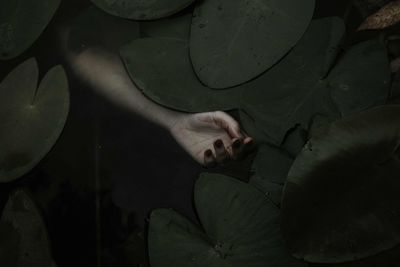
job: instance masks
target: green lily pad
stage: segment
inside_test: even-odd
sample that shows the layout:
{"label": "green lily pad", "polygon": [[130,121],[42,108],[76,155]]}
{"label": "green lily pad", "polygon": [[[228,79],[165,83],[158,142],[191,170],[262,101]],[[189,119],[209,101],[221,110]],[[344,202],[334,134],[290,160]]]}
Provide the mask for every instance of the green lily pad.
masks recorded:
{"label": "green lily pad", "polygon": [[69,36],[68,45],[69,50],[79,53],[86,49],[95,47],[107,50],[113,52],[118,52],[120,47],[127,44],[140,37],[139,22],[128,20],[113,16],[105,12],[94,6],[91,6],[83,11],[73,22]]}
{"label": "green lily pad", "polygon": [[22,0],[18,1],[0,1],[0,60],[5,60],[13,58],[19,55],[29,48],[37,39],[43,31],[52,18],[60,3],[60,0],[42,0],[39,5],[38,2],[34,0]]}
{"label": "green lily pad", "polygon": [[197,226],[172,210],[158,210],[152,213],[150,222],[149,241],[150,260],[153,267],[166,266],[211,266],[216,267],[225,266],[229,267],[242,266],[250,267],[267,266],[275,267],[304,266],[304,262],[295,260],[289,256],[283,244],[279,228],[279,210],[260,192],[252,186],[229,177],[215,174],[202,174],[195,186],[195,203],[205,233]]}
{"label": "green lily pad", "polygon": [[49,247],[49,241],[45,225],[42,219],[39,211],[28,195],[20,189],[11,195],[4,209],[0,222],[0,231],[1,235],[0,242],[0,260],[2,266],[17,267],[52,267],[52,259]]}
{"label": "green lily pad", "polygon": [[400,261],[400,248],[399,246],[397,247],[387,251],[382,252],[377,255],[370,257],[361,260],[338,264],[320,264],[316,263],[312,264],[309,264],[309,267],[378,267],[382,266],[387,267],[398,267],[398,265]]}
{"label": "green lily pad", "polygon": [[160,104],[174,109],[191,112],[199,112],[217,110],[227,110],[232,109],[238,106],[241,88],[234,89],[227,91],[216,91],[206,87],[199,82],[191,66],[188,43],[186,41],[171,39],[144,38],[134,41],[121,49],[120,54],[133,81],[139,89],[143,91],[145,95],[154,101]]}
{"label": "green lily pad", "polygon": [[255,174],[250,178],[249,183],[259,190],[273,203],[279,208],[280,208],[281,204],[281,200],[283,192],[283,185],[271,182],[268,180],[261,177],[257,174]]}
{"label": "green lily pad", "polygon": [[163,0],[100,0],[92,0],[92,3],[96,5],[96,6],[113,15],[129,19],[140,20],[152,20],[161,18],[169,16],[174,14],[182,10],[192,4],[195,0],[171,0],[167,1]]}
{"label": "green lily pad", "polygon": [[183,40],[188,40],[190,36],[191,23],[193,14],[191,12],[184,15],[157,20],[151,21],[140,21],[140,29],[143,37],[164,38],[169,38]]}
{"label": "green lily pad", "polygon": [[152,266],[183,266],[193,261],[192,265],[186,265],[187,266],[193,266],[195,262],[203,258],[210,257],[218,259],[217,253],[211,249],[211,244],[207,242],[207,237],[200,229],[198,226],[191,222],[181,215],[171,210],[163,209],[159,209],[152,212],[150,220],[149,237],[149,254]]}
{"label": "green lily pad", "polygon": [[31,58],[20,65],[11,72],[0,84],[0,129],[0,148],[0,182],[8,182],[17,179],[28,172],[37,165],[42,158],[48,153],[55,143],[61,133],[67,118],[69,107],[69,99],[68,84],[65,72],[61,66],[57,66],[51,69],[45,76],[38,87],[38,67],[35,59]]}
{"label": "green lily pad", "polygon": [[258,129],[253,118],[250,117],[243,109],[239,109],[240,123],[241,127],[243,128],[245,132],[255,140],[257,144],[261,145],[262,144],[270,144],[271,142],[271,137],[267,136],[262,130]]}
{"label": "green lily pad", "polygon": [[253,163],[253,169],[257,174],[261,178],[274,183],[280,184],[284,184],[286,180],[287,175],[292,164],[293,164],[293,160],[288,153],[281,148],[268,145],[261,145],[258,150],[256,157]]}
{"label": "green lily pad", "polygon": [[394,77],[392,82],[391,91],[390,97],[393,99],[394,98],[399,98],[400,96],[400,72],[399,72],[395,74],[394,73]]}
{"label": "green lily pad", "polygon": [[295,158],[300,152],[307,141],[308,137],[308,133],[306,130],[299,126],[296,127],[288,131],[282,144],[282,148],[283,148],[288,152],[291,157]]}
{"label": "green lily pad", "polygon": [[287,131],[298,125],[306,129],[311,122],[312,117],[318,114],[330,117],[346,116],[353,113],[385,102],[389,93],[389,87],[390,75],[387,56],[384,47],[376,40],[367,41],[356,45],[345,52],[332,70],[332,66],[336,60],[336,56],[339,50],[339,45],[344,33],[344,26],[342,20],[335,18],[326,18],[313,21],[306,33],[296,47],[276,66],[249,85],[252,91],[243,89],[242,102],[242,108],[255,120],[257,127],[272,137],[275,144],[281,144]]}
{"label": "green lily pad", "polygon": [[378,107],[344,118],[333,123],[322,132],[312,137],[294,163],[288,175],[282,202],[282,229],[291,253],[297,258],[316,263],[339,263],[362,259],[392,248],[400,244],[400,199],[398,193],[400,189],[400,106],[393,105]]}
{"label": "green lily pad", "polygon": [[276,63],[292,48],[305,32],[313,15],[315,0],[292,1],[288,0],[268,0],[246,1],[216,0],[206,0],[198,3],[195,9],[192,26],[190,46],[190,53],[195,71],[202,82],[209,87],[218,89],[232,87],[250,80],[261,74]]}
{"label": "green lily pad", "polygon": [[316,135],[320,135],[324,133],[329,126],[334,120],[334,119],[320,115],[317,114],[317,115],[313,117],[308,133],[309,139]]}

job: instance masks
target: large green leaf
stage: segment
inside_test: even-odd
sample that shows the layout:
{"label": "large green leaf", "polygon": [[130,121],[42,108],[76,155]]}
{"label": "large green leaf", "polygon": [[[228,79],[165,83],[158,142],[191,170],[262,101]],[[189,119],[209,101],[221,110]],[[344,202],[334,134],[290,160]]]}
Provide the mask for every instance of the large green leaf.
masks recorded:
{"label": "large green leaf", "polygon": [[33,0],[9,0],[5,1],[0,1],[0,59],[4,60],[13,58],[19,55],[31,46],[43,31],[53,16],[60,3],[60,0],[41,0],[40,2]]}
{"label": "large green leaf", "polygon": [[68,84],[65,72],[61,66],[57,66],[51,69],[45,76],[38,87],[38,67],[35,59],[32,58],[23,63],[12,71],[2,82],[0,86],[0,132],[0,182],[7,182],[16,179],[30,171],[49,151],[55,143],[59,136],[65,124],[69,108],[69,99]]}
{"label": "large green leaf", "polygon": [[282,240],[279,227],[279,210],[260,192],[252,186],[229,177],[216,174],[202,174],[195,186],[195,202],[198,213],[205,232],[204,233],[195,225],[173,211],[167,210],[158,210],[153,213],[150,220],[149,243],[150,259],[153,267],[167,266],[230,267],[257,267],[261,266],[274,267],[304,266],[304,262],[295,260],[288,255]]}
{"label": "large green leaf", "polygon": [[265,132],[258,128],[257,127],[253,118],[248,115],[243,109],[239,109],[240,124],[244,131],[255,140],[258,145],[265,144],[270,144],[271,142],[271,137],[267,136]]}
{"label": "large green leaf", "polygon": [[274,203],[279,209],[281,205],[281,201],[283,190],[283,185],[275,183],[272,182],[260,176],[256,173],[250,179],[248,183],[252,185],[260,191],[273,203]]}
{"label": "large green leaf", "polygon": [[152,212],[150,220],[149,235],[148,234],[149,246],[149,254],[152,267],[165,266],[196,266],[196,262],[204,260],[203,258],[213,258],[218,261],[219,256],[217,252],[212,249],[212,244],[208,242],[207,238],[203,231],[201,231],[199,227],[191,222],[181,215],[172,210],[160,209]]}
{"label": "large green leaf", "polygon": [[275,144],[281,144],[286,133],[297,125],[307,130],[312,118],[317,114],[321,114],[330,117],[338,117],[347,115],[385,102],[388,96],[390,75],[387,56],[384,47],[376,40],[367,41],[351,47],[339,60],[333,69],[329,71],[335,61],[340,41],[344,33],[344,26],[341,20],[333,18],[326,18],[313,21],[306,33],[296,47],[276,66],[256,80],[245,85],[251,87],[247,90],[243,90],[242,107],[255,121],[257,128],[261,129],[271,136]]}
{"label": "large green leaf", "polygon": [[[121,55],[128,71],[133,81],[149,98],[158,103],[174,109],[191,112],[196,112],[218,110],[226,110],[242,107],[244,113],[251,116],[241,116],[251,127],[248,129],[261,131],[258,137],[263,143],[274,143],[280,145],[287,131],[300,123],[306,124],[303,128],[308,129],[309,117],[320,111],[336,117],[340,114],[330,95],[333,89],[326,85],[330,82],[320,79],[325,76],[335,61],[338,50],[338,44],[342,38],[344,32],[343,21],[333,18],[327,18],[314,21],[300,43],[285,59],[270,70],[253,81],[228,90],[213,90],[200,83],[193,70],[188,54],[188,45],[186,41],[174,37],[174,31],[165,31],[155,39],[147,38],[135,41],[121,49]],[[370,79],[381,82],[379,73],[386,72],[384,64],[377,64],[378,74],[372,75]],[[369,58],[355,58],[363,63],[364,69],[372,66]],[[374,56],[385,61],[382,49]],[[297,113],[296,104],[305,110]],[[338,97],[343,97],[343,94],[337,93]],[[371,83],[370,88],[377,83]],[[360,67],[356,64],[355,68]]]}
{"label": "large green leaf", "polygon": [[308,133],[306,130],[299,126],[296,127],[288,131],[283,141],[282,146],[290,155],[291,157],[295,158],[299,154],[306,142],[308,138]]}
{"label": "large green leaf", "polygon": [[121,55],[124,61],[126,67],[134,83],[150,98],[154,101],[162,105],[183,111],[196,112],[216,110],[225,110],[232,109],[238,106],[240,93],[241,88],[225,91],[216,91],[206,87],[199,82],[192,68],[188,53],[188,43],[182,40],[161,38],[160,39],[144,38],[135,41],[121,49]]}
{"label": "large green leaf", "polygon": [[267,180],[274,183],[280,184],[284,184],[286,180],[287,175],[292,164],[293,160],[287,152],[281,148],[268,145],[261,145],[258,150],[256,157],[253,163],[253,169],[260,178]]}
{"label": "large green leaf", "polygon": [[0,262],[2,266],[13,267],[52,267],[52,259],[49,247],[49,241],[45,225],[37,208],[34,203],[27,194],[22,191],[15,191],[10,197],[4,209],[0,222]]}
{"label": "large green leaf", "polygon": [[142,36],[147,37],[164,38],[168,38],[184,40],[188,40],[190,35],[191,24],[192,18],[192,11],[190,13],[178,16],[171,17],[152,21],[144,21],[140,22],[140,28]]}
{"label": "large green leaf", "polygon": [[398,267],[400,260],[400,247],[398,246],[390,250],[382,252],[377,255],[360,260],[337,264],[320,264],[316,263],[312,264],[309,264],[309,267],[382,267]]}
{"label": "large green leaf", "polygon": [[296,1],[288,0],[264,0],[242,1],[220,0],[205,0],[198,3],[195,9],[191,33],[190,52],[195,71],[202,82],[211,88],[225,88],[238,85],[254,78],[275,64],[294,46],[304,33],[312,17],[315,1],[311,0]]}
{"label": "large green leaf", "polygon": [[68,49],[74,52],[78,53],[88,48],[98,48],[105,49],[114,53],[118,53],[120,47],[127,44],[140,37],[139,22],[128,20],[113,16],[101,10],[94,6],[91,6],[85,10],[73,21],[70,33],[69,32]]}
{"label": "large green leaf", "polygon": [[327,263],[337,263],[361,259],[392,248],[400,243],[400,199],[399,195],[400,185],[400,105],[377,107],[335,122],[313,136],[295,161],[289,173],[285,187],[282,205],[282,226],[283,232],[292,253],[295,257],[312,262]]}
{"label": "large green leaf", "polygon": [[161,0],[91,0],[95,5],[107,12],[113,15],[125,18],[137,20],[151,20],[169,16],[178,12],[187,7],[195,1],[193,0],[167,0],[169,1]]}

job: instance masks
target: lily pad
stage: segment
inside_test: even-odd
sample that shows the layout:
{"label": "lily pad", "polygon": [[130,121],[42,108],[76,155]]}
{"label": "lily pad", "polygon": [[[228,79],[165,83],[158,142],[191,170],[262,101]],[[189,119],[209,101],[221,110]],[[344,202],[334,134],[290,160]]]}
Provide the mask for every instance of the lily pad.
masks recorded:
{"label": "lily pad", "polygon": [[281,204],[281,200],[283,192],[283,185],[271,182],[268,180],[261,177],[257,174],[255,174],[250,178],[249,183],[259,190],[273,203],[279,208],[280,208]]}
{"label": "lily pad", "polygon": [[209,87],[218,89],[232,87],[251,80],[271,67],[281,59],[297,42],[306,30],[313,15],[315,0],[294,1],[290,0],[267,0],[245,1],[217,0],[205,0],[198,3],[195,9],[192,26],[190,46],[190,53],[195,71],[202,82]]}
{"label": "lily pad", "polygon": [[193,14],[191,12],[184,15],[171,17],[163,19],[151,21],[140,21],[140,27],[141,33],[143,37],[165,38],[169,38],[183,40],[188,40],[190,36],[191,23]]}
{"label": "lily pad", "polygon": [[174,14],[182,10],[192,4],[195,0],[171,0],[167,1],[163,0],[92,0],[92,3],[96,5],[96,6],[113,15],[129,19],[140,20],[152,20],[161,18],[169,16]]}
{"label": "lily pad", "polygon": [[221,267],[225,266],[229,267],[242,266],[250,267],[267,266],[273,267],[304,266],[303,262],[294,259],[288,255],[281,238],[279,227],[279,210],[260,192],[252,186],[229,177],[213,174],[202,174],[195,186],[195,203],[205,234],[198,226],[171,210],[157,210],[153,212],[150,220],[149,237],[149,249],[151,265],[155,267],[166,266],[176,266]]}
{"label": "lily pad", "polygon": [[213,257],[217,260],[218,256],[216,252],[212,253],[211,248],[211,244],[208,243],[206,235],[202,232],[198,226],[191,222],[181,215],[171,210],[163,209],[159,209],[152,212],[150,220],[149,237],[149,254],[152,266],[184,266],[190,262],[193,262],[191,266],[198,260],[200,260],[204,257]]}
{"label": "lily pad", "polygon": [[308,133],[309,139],[314,136],[324,134],[324,133],[332,122],[336,120],[324,116],[318,115],[317,115],[313,117]]}
{"label": "lily pad", "polygon": [[261,145],[258,150],[257,155],[253,163],[253,169],[259,177],[268,181],[279,184],[284,184],[286,180],[287,175],[292,164],[293,164],[293,160],[288,153],[281,148],[268,145]]}
{"label": "lily pad", "polygon": [[245,132],[255,140],[258,145],[265,144],[270,144],[271,142],[271,137],[267,136],[262,130],[258,129],[253,118],[250,117],[243,109],[239,109],[240,123],[241,127],[243,128]]}
{"label": "lily pad", "polygon": [[0,260],[2,266],[17,267],[52,267],[52,259],[49,247],[49,241],[44,223],[42,219],[39,211],[28,195],[20,189],[11,195],[4,209],[0,222],[0,231],[1,235],[0,244]]}
{"label": "lily pad", "polygon": [[68,84],[65,72],[61,66],[53,67],[45,76],[38,87],[38,67],[35,59],[31,58],[20,65],[11,72],[0,84],[0,127],[3,131],[0,131],[0,182],[8,182],[17,179],[28,172],[37,165],[42,158],[48,153],[55,143],[61,133],[67,118],[69,107],[69,99]]}
{"label": "lily pad", "polygon": [[307,141],[308,137],[308,133],[306,130],[299,126],[296,127],[288,131],[282,144],[282,148],[283,148],[289,153],[291,157],[295,158],[300,152]]}
{"label": "lily pad", "polygon": [[291,253],[297,258],[316,263],[341,263],[362,259],[392,248],[400,244],[400,198],[398,193],[400,189],[400,129],[400,106],[393,105],[378,107],[344,118],[333,123],[324,131],[312,137],[294,163],[288,175],[282,202],[282,229]]}
{"label": "lily pad", "polygon": [[17,1],[0,1],[0,60],[5,60],[13,58],[19,55],[30,47],[35,42],[52,18],[60,3],[60,0],[42,0],[39,5],[38,2],[34,0],[21,0]]}
{"label": "lily pad", "polygon": [[316,263],[312,264],[309,264],[309,267],[378,267],[382,266],[387,267],[398,267],[398,263],[400,262],[400,248],[399,246],[395,248],[381,253],[377,255],[370,257],[361,260],[338,264],[320,264]]}
{"label": "lily pad", "polygon": [[98,47],[99,48],[118,53],[120,47],[127,44],[140,37],[139,22],[128,20],[113,16],[105,12],[94,6],[91,6],[83,11],[73,22],[69,36],[68,45],[69,50],[79,53],[88,48]]}
{"label": "lily pad", "polygon": [[198,80],[191,66],[189,55],[189,47],[187,41],[172,39],[143,38],[135,41],[121,49],[120,53],[131,78],[138,88],[143,91],[145,95],[154,101],[160,104],[174,109],[191,112],[199,112],[217,110],[229,110],[237,107],[239,102],[241,88],[234,89],[227,91],[215,91],[201,84]]}
{"label": "lily pad", "polygon": [[297,125],[307,130],[313,116],[318,114],[330,117],[346,116],[353,113],[385,102],[388,96],[390,76],[385,48],[376,40],[371,40],[355,45],[345,52],[333,69],[339,50],[339,45],[344,33],[344,26],[342,20],[335,18],[326,18],[313,21],[306,33],[294,49],[278,64],[264,75],[247,85],[251,87],[247,90],[243,90],[242,101],[242,107],[255,120],[257,128],[261,129],[271,136],[275,144],[280,145],[288,131]]}

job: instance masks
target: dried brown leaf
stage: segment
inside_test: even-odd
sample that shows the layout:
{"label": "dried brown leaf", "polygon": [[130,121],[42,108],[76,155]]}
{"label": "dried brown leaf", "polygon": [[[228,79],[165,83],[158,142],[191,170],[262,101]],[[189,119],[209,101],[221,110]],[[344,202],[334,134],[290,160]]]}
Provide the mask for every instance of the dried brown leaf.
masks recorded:
{"label": "dried brown leaf", "polygon": [[396,0],[389,3],[383,7],[373,14],[366,18],[366,19],[361,25],[358,30],[372,30],[383,29],[394,25],[400,22],[400,1]]}

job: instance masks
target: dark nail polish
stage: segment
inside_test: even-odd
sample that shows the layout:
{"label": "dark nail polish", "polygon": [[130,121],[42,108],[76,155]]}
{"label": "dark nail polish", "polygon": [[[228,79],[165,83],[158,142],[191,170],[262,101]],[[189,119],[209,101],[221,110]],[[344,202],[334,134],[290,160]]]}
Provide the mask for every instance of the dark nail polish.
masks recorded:
{"label": "dark nail polish", "polygon": [[211,150],[207,150],[205,153],[206,157],[211,157],[212,155],[212,151]]}
{"label": "dark nail polish", "polygon": [[218,140],[216,141],[215,142],[215,146],[218,148],[222,148],[223,144],[222,140]]}
{"label": "dark nail polish", "polygon": [[233,147],[233,148],[237,149],[240,148],[241,144],[241,141],[240,140],[236,140],[235,142],[234,140]]}

